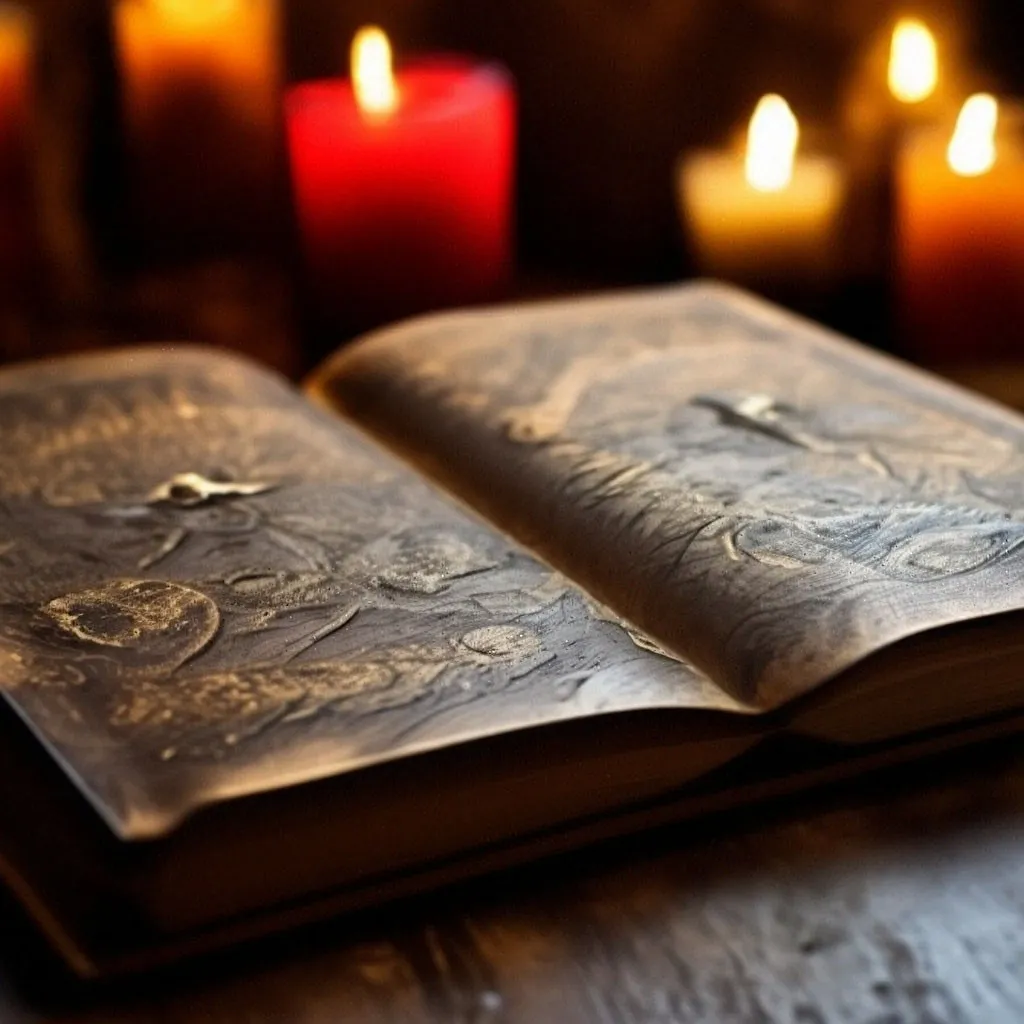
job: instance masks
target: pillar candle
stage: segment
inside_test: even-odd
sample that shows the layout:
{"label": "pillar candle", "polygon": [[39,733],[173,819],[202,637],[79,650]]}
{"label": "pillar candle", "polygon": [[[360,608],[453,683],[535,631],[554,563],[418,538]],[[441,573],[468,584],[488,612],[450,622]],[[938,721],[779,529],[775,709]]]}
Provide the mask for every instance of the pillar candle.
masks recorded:
{"label": "pillar candle", "polygon": [[0,298],[7,302],[18,298],[33,265],[35,253],[35,234],[33,230],[33,200],[30,177],[30,139],[32,66],[32,21],[25,9],[0,3]]}
{"label": "pillar candle", "polygon": [[198,247],[225,248],[269,234],[272,226],[280,165],[280,44],[278,0],[117,0],[114,11],[134,234],[159,251]]}
{"label": "pillar candle", "polygon": [[878,33],[867,48],[852,77],[843,105],[844,155],[849,179],[847,262],[851,277],[870,282],[884,291],[888,287],[892,257],[891,247],[893,168],[902,138],[909,132],[939,122],[955,110],[953,97],[961,95],[961,76],[954,43],[958,33],[954,24],[942,23],[939,37],[930,25],[917,18],[902,17]]}
{"label": "pillar candle", "polygon": [[928,361],[970,360],[996,356],[1020,357],[1024,352],[1024,142],[1020,130],[1022,118],[1019,110],[1001,118],[995,98],[980,93],[965,103],[952,134],[939,128],[916,134],[902,148],[896,174],[896,233],[898,294],[908,348],[919,358]]}
{"label": "pillar candle", "polygon": [[353,50],[354,79],[323,80],[296,85],[286,98],[286,120],[294,196],[302,243],[318,313],[322,319],[359,328],[417,311],[493,298],[505,284],[511,260],[511,192],[513,183],[515,98],[512,80],[502,67],[461,57],[422,58],[392,73],[387,39],[378,31],[361,34]]}
{"label": "pillar candle", "polygon": [[781,96],[764,97],[751,120],[745,155],[726,151],[699,151],[684,155],[678,167],[678,196],[695,263],[701,273],[770,291],[816,291],[829,283],[835,270],[844,182],[839,162],[826,156],[797,155],[798,124]]}

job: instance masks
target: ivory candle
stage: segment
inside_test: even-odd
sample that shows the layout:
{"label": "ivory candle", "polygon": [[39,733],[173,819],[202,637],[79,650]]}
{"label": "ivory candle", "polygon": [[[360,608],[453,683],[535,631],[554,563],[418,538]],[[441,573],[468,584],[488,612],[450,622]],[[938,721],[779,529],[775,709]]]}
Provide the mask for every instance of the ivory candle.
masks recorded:
{"label": "ivory candle", "polygon": [[1001,117],[996,98],[980,93],[965,101],[952,136],[938,129],[916,134],[905,143],[899,158],[896,179],[896,230],[898,290],[908,345],[919,358],[935,361],[1021,355],[1024,345],[1024,144],[1013,118]]}
{"label": "ivory candle", "polygon": [[828,157],[797,154],[799,126],[786,101],[775,95],[762,98],[750,121],[745,155],[722,151],[700,151],[683,156],[678,169],[678,199],[697,267],[704,274],[767,289],[815,290],[827,284],[834,271],[844,187],[843,173],[837,161]]}
{"label": "ivory candle", "polygon": [[130,190],[137,230],[159,249],[196,246],[226,247],[261,234],[273,216],[280,166],[280,116],[279,15],[277,0],[118,0],[114,9],[115,34],[120,66]]}

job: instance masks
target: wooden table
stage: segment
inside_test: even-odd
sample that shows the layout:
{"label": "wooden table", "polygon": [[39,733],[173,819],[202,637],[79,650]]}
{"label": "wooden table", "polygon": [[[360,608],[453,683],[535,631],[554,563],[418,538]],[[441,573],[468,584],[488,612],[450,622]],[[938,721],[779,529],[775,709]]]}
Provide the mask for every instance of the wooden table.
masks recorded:
{"label": "wooden table", "polygon": [[[233,954],[183,971],[108,989],[54,993],[46,977],[27,997],[17,985],[8,955],[0,954],[0,1024],[432,1024],[451,1021],[466,1024],[621,1024],[693,1022],[716,1024],[952,1024],[1024,1021],[1024,740],[1011,739],[758,809],[661,831],[501,876]],[[950,374],[1013,405],[1024,407],[1024,369]]]}
{"label": "wooden table", "polygon": [[340,1024],[344,1022],[508,1024],[617,1024],[687,1022],[786,1024],[952,1024],[1024,1020],[1024,742],[1014,738],[731,816],[660,831],[490,879],[355,920],[343,921],[174,974],[56,1000],[25,999],[8,981],[0,990],[0,1019],[6,1024],[243,1024]]}

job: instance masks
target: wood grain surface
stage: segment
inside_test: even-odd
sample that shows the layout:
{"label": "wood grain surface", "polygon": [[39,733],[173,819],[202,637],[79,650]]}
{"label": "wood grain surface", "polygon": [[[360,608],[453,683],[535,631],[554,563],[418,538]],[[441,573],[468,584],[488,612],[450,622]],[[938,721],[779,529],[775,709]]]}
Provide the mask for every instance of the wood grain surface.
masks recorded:
{"label": "wood grain surface", "polygon": [[1013,740],[731,817],[661,832],[511,874],[255,948],[173,975],[55,998],[51,975],[36,984],[48,997],[26,996],[9,976],[0,987],[0,1020],[14,1024],[333,1024],[337,1022],[635,1024],[642,1022],[759,1022],[763,1024],[948,1024],[1024,1020],[1024,754]]}

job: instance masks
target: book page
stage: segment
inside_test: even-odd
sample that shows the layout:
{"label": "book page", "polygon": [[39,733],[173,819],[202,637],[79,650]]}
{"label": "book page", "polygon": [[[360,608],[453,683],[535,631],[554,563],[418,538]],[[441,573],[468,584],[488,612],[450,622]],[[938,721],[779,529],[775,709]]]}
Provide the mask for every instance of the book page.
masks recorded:
{"label": "book page", "polygon": [[[597,714],[655,708],[746,711],[692,667],[663,653],[502,535],[467,514],[378,445],[316,409],[278,378],[223,353],[185,348],[124,351],[0,371],[0,684],[5,695],[120,835],[135,838],[160,834],[202,804],[322,777],[469,740]],[[708,765],[718,756],[708,733]]]}
{"label": "book page", "polygon": [[312,391],[346,411],[624,616],[700,666],[739,700],[775,708],[895,640],[941,625],[1024,607],[1024,429],[1019,418],[1003,409],[726,287],[701,283],[667,290],[432,317],[381,332],[342,352],[313,380]]}

